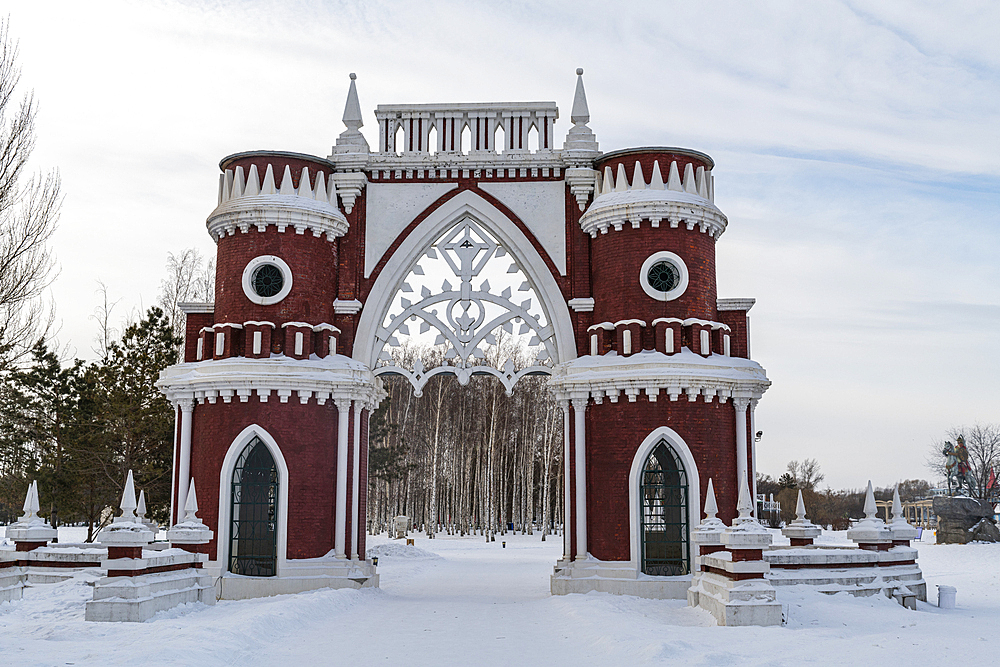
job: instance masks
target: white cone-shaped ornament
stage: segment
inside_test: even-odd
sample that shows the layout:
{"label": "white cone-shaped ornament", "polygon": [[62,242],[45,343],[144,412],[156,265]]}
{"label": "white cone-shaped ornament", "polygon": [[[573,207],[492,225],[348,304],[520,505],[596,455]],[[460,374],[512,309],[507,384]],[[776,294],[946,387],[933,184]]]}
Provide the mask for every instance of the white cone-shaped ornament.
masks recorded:
{"label": "white cone-shaped ornament", "polygon": [[182,521],[170,528],[167,533],[167,540],[173,544],[182,545],[192,545],[205,544],[212,539],[213,533],[197,516],[198,506],[194,479],[192,478],[189,487],[184,510],[184,516]]}

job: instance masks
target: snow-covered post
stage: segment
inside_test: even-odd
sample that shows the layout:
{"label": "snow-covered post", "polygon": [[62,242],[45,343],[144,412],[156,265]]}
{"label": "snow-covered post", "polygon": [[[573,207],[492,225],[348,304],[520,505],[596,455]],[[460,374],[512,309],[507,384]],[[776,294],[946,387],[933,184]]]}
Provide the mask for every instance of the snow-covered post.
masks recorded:
{"label": "snow-covered post", "polygon": [[704,511],[705,517],[692,533],[692,540],[698,547],[698,555],[695,560],[696,564],[696,570],[693,575],[691,586],[688,590],[688,602],[690,607],[698,606],[699,584],[702,568],[702,557],[725,549],[721,537],[726,528],[725,524],[717,517],[718,508],[712,478],[708,482]]}
{"label": "snow-covered post", "polygon": [[898,490],[898,483],[894,489],[892,509],[892,522],[888,527],[891,534],[892,545],[895,547],[902,546],[909,547],[911,540],[916,539],[917,535],[917,530],[911,525],[907,521],[903,512]]}
{"label": "snow-covered post", "polygon": [[891,534],[884,521],[877,517],[877,507],[874,496],[871,481],[868,481],[864,508],[865,518],[847,531],[847,537],[858,544],[860,549],[875,551],[884,551],[892,547]]}
{"label": "snow-covered post", "polygon": [[719,625],[734,626],[756,625],[760,626],[777,625],[782,621],[781,605],[775,601],[775,590],[765,577],[769,570],[769,565],[763,558],[763,550],[769,546],[772,540],[771,534],[751,514],[753,507],[746,476],[742,474],[739,478],[738,518],[722,534],[721,538],[726,550],[701,557],[703,572],[699,581],[698,605],[712,613]]}
{"label": "snow-covered post", "polygon": [[196,516],[198,509],[194,479],[192,477],[186,499],[186,503],[183,520],[170,528],[167,532],[167,538],[172,547],[176,547],[192,553],[205,553],[207,545],[213,537],[213,532]]}
{"label": "snow-covered post", "polygon": [[24,513],[19,520],[6,528],[6,537],[15,542],[15,550],[21,552],[31,551],[37,548],[45,546],[49,540],[57,539],[57,530],[51,527],[47,521],[38,516],[40,506],[37,487],[37,481],[33,481],[28,488],[23,508]]}
{"label": "snow-covered post", "polygon": [[108,548],[108,560],[129,558],[137,559],[142,557],[142,548],[152,540],[153,534],[137,517],[135,511],[138,506],[134,489],[133,472],[129,470],[125,487],[120,505],[122,512],[121,516],[115,518],[112,524],[104,528],[100,534],[100,543]]}
{"label": "snow-covered post", "polygon": [[789,538],[792,547],[813,545],[814,538],[820,535],[821,529],[806,518],[804,503],[801,489],[799,489],[796,508],[796,520],[781,530],[783,535]]}

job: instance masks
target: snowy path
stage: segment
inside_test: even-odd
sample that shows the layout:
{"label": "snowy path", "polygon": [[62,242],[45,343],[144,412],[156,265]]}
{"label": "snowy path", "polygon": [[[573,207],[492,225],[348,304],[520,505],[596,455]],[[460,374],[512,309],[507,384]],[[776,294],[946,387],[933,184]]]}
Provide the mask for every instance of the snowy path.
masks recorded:
{"label": "snowy path", "polygon": [[76,582],[28,588],[24,600],[0,605],[0,665],[279,665],[283,667],[318,665],[562,665],[765,664],[769,665],[882,663],[887,664],[992,664],[1000,644],[1000,545],[941,546],[917,544],[928,584],[946,583],[958,587],[958,609],[946,612],[924,603],[913,613],[882,597],[863,599],[782,590],[779,600],[789,605],[790,623],[782,628],[716,628],[708,613],[687,608],[683,601],[659,601],[599,594],[549,596],[548,577],[562,545],[559,539],[507,535],[507,548],[480,538],[418,537],[416,550],[382,538],[369,538],[380,558],[381,590],[325,591],[247,601],[225,601],[211,607],[191,605],[164,613],[145,624],[104,624],[83,622],[83,606],[91,591],[83,574]]}

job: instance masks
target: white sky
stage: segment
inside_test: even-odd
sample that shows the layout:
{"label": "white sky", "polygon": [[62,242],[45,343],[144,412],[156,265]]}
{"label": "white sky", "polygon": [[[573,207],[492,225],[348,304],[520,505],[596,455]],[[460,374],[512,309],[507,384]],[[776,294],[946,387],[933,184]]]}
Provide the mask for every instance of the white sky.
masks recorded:
{"label": "white sky", "polygon": [[759,470],[777,475],[789,459],[817,458],[833,488],[931,475],[923,465],[930,445],[950,426],[1000,420],[1000,363],[998,359],[1000,260],[1000,4],[989,2],[920,3],[684,1],[628,2],[320,2],[316,1],[76,2],[1,1],[21,48],[22,81],[40,100],[35,169],[60,168],[66,199],[54,248],[62,270],[52,290],[61,324],[60,339],[83,357],[92,357],[97,280],[106,282],[120,314],[154,304],[167,253],[190,247],[215,252],[203,222],[215,204],[219,158],[244,149],[284,149],[326,156],[340,131],[349,72],[356,72],[369,143],[378,146],[373,110],[380,103],[555,100],[562,111],[556,134],[566,133],[577,67],[584,67],[593,128],[604,151],[647,145],[676,145],[708,152],[716,161],[716,200],[731,222],[718,247],[720,297],[755,297],[751,348],[774,382],[757,411]]}

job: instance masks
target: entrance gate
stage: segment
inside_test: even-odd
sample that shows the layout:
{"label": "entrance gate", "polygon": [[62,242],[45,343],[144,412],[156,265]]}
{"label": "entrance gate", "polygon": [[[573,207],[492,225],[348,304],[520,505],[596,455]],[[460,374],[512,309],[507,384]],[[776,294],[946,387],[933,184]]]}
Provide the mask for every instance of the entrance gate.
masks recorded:
{"label": "entrance gate", "polygon": [[661,576],[687,575],[690,571],[689,563],[688,484],[683,465],[677,456],[665,441],[661,441],[650,454],[642,472],[640,495],[642,502],[642,572],[648,575]]}
{"label": "entrance gate", "polygon": [[243,450],[234,469],[231,488],[229,571],[235,574],[254,576],[275,576],[277,552],[276,545],[277,532],[276,527],[278,488],[278,472],[273,458],[265,444],[256,436]]}

